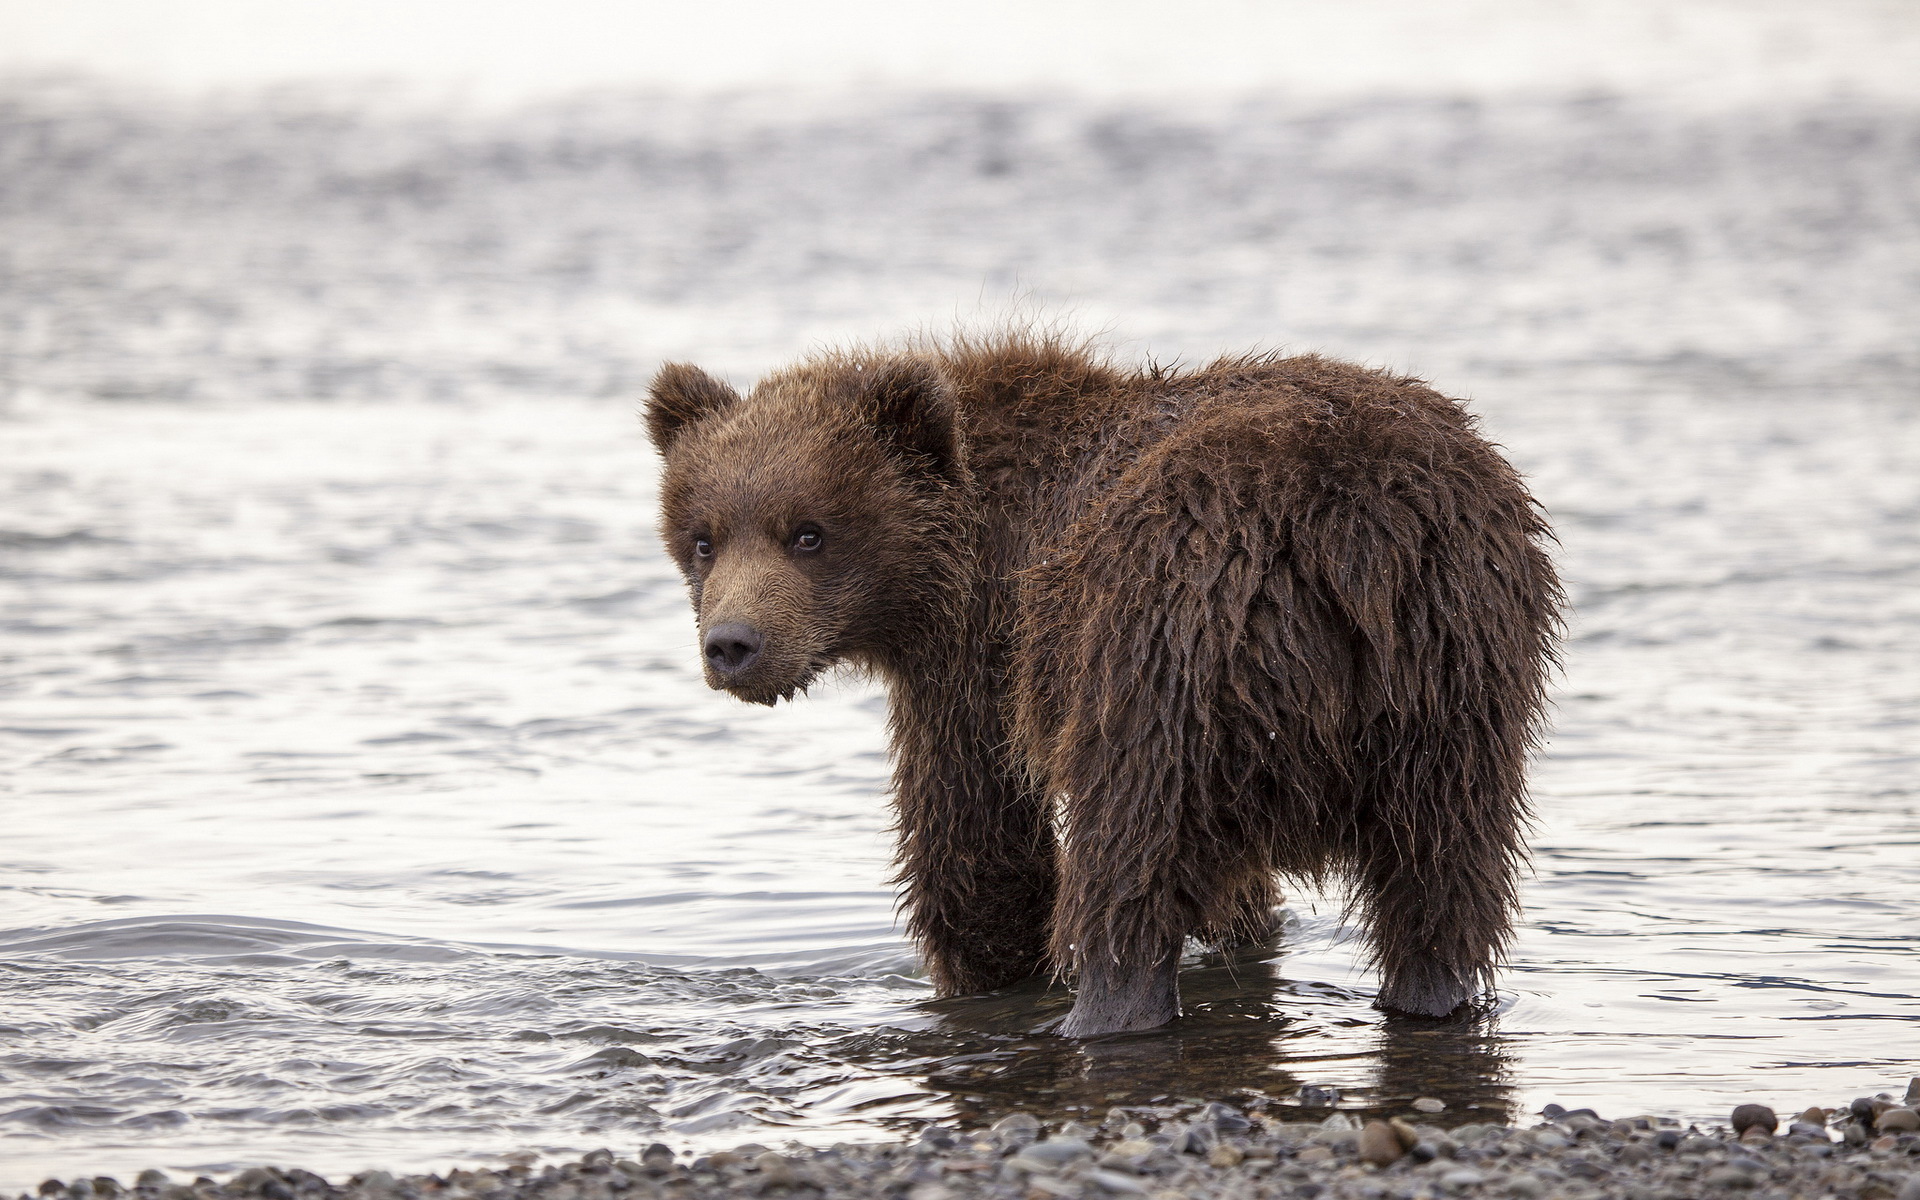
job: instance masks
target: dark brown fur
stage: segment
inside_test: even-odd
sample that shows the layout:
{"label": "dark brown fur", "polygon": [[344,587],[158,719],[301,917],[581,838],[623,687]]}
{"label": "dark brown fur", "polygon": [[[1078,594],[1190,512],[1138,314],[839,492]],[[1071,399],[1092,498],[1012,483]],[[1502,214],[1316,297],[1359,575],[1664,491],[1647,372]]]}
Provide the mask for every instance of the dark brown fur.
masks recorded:
{"label": "dark brown fur", "polygon": [[[649,396],[649,428],[665,459],[662,535],[688,578],[703,632],[751,627],[765,646],[736,677],[709,666],[709,682],[764,704],[792,694],[837,662],[876,672],[890,689],[901,872],[911,927],[943,995],[994,989],[1051,966],[1079,982],[1068,1034],[1152,1027],[1178,1015],[1175,970],[1185,935],[1221,940],[1265,934],[1277,875],[1348,881],[1368,931],[1387,1009],[1442,1016],[1486,989],[1510,928],[1525,827],[1524,766],[1541,717],[1560,600],[1542,519],[1519,478],[1458,405],[1417,382],[1312,356],[1227,358],[1197,371],[1122,371],[1059,339],[1015,336],[821,357],[766,378],[745,398],[691,366],[663,368]],[[803,527],[825,536],[816,550],[795,539]]]}

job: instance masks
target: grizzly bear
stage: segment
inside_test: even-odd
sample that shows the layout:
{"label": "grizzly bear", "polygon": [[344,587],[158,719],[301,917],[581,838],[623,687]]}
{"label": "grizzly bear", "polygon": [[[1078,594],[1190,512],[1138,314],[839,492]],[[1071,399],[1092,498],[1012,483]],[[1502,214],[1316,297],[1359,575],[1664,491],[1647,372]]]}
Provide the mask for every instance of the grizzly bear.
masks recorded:
{"label": "grizzly bear", "polygon": [[770,706],[840,664],[874,674],[888,689],[900,870],[910,929],[943,996],[992,990],[1049,969],[1074,980],[1075,1003],[1059,1031],[1072,1037],[1153,1028],[1179,1016],[1177,970],[1186,936],[1219,942],[1266,936],[1281,877],[1345,881],[1364,922],[1385,1011],[1443,1017],[1485,994],[1511,928],[1528,817],[1523,770],[1540,726],[1561,604],[1542,514],[1518,476],[1458,403],[1414,380],[1313,355],[1228,357],[1198,370],[1126,369],[1059,337],[1018,333],[825,354],[765,377],[746,396],[689,364],[665,365],[651,383],[645,421],[663,461],[661,535],[691,589],[709,686]]}

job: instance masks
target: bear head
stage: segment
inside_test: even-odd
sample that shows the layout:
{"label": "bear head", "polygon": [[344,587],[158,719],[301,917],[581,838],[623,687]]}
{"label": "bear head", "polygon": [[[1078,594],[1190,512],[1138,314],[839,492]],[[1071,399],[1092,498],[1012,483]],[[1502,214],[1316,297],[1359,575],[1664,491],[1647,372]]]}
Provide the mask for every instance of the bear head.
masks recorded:
{"label": "bear head", "polygon": [[794,695],[836,664],[875,669],[931,635],[960,555],[956,498],[966,478],[951,387],[933,365],[917,358],[845,358],[802,365],[764,379],[745,396],[694,366],[669,363],[651,381],[645,423],[663,462],[660,535],[690,587],[709,686],[762,705]]}

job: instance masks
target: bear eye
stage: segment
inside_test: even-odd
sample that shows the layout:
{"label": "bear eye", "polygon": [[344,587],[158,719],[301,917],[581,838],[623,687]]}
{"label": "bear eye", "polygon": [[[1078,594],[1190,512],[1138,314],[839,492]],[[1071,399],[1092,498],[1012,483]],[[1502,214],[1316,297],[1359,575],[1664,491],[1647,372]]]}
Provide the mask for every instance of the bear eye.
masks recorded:
{"label": "bear eye", "polygon": [[711,557],[713,551],[711,542],[706,538],[700,537],[693,540],[693,546],[695,555],[700,558],[706,558]]}
{"label": "bear eye", "polygon": [[795,549],[809,552],[819,550],[823,543],[823,538],[818,529],[807,526],[799,529],[794,535],[792,543]]}

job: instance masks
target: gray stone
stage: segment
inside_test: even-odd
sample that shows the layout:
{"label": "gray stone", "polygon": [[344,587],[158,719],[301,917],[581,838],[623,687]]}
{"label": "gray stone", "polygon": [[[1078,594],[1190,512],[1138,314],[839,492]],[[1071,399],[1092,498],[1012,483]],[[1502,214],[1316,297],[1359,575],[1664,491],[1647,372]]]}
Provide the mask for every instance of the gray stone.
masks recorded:
{"label": "gray stone", "polygon": [[1703,1181],[1710,1186],[1734,1189],[1751,1189],[1758,1181],[1752,1171],[1743,1168],[1729,1165],[1714,1168],[1707,1172]]}
{"label": "gray stone", "polygon": [[1147,1193],[1148,1187],[1144,1182],[1134,1176],[1116,1171],[1103,1169],[1095,1169],[1088,1172],[1085,1177],[1089,1181],[1106,1190],[1118,1194],[1143,1195]]}
{"label": "gray stone", "polygon": [[1008,1141],[1018,1143],[1031,1142],[1039,1136],[1041,1127],[1039,1119],[1028,1113],[1016,1112],[1002,1118],[989,1128],[990,1134]]}
{"label": "gray stone", "polygon": [[1046,1164],[1051,1168],[1092,1156],[1092,1148],[1087,1142],[1074,1138],[1064,1138],[1056,1137],[1032,1144],[1022,1150],[1019,1157]]}

